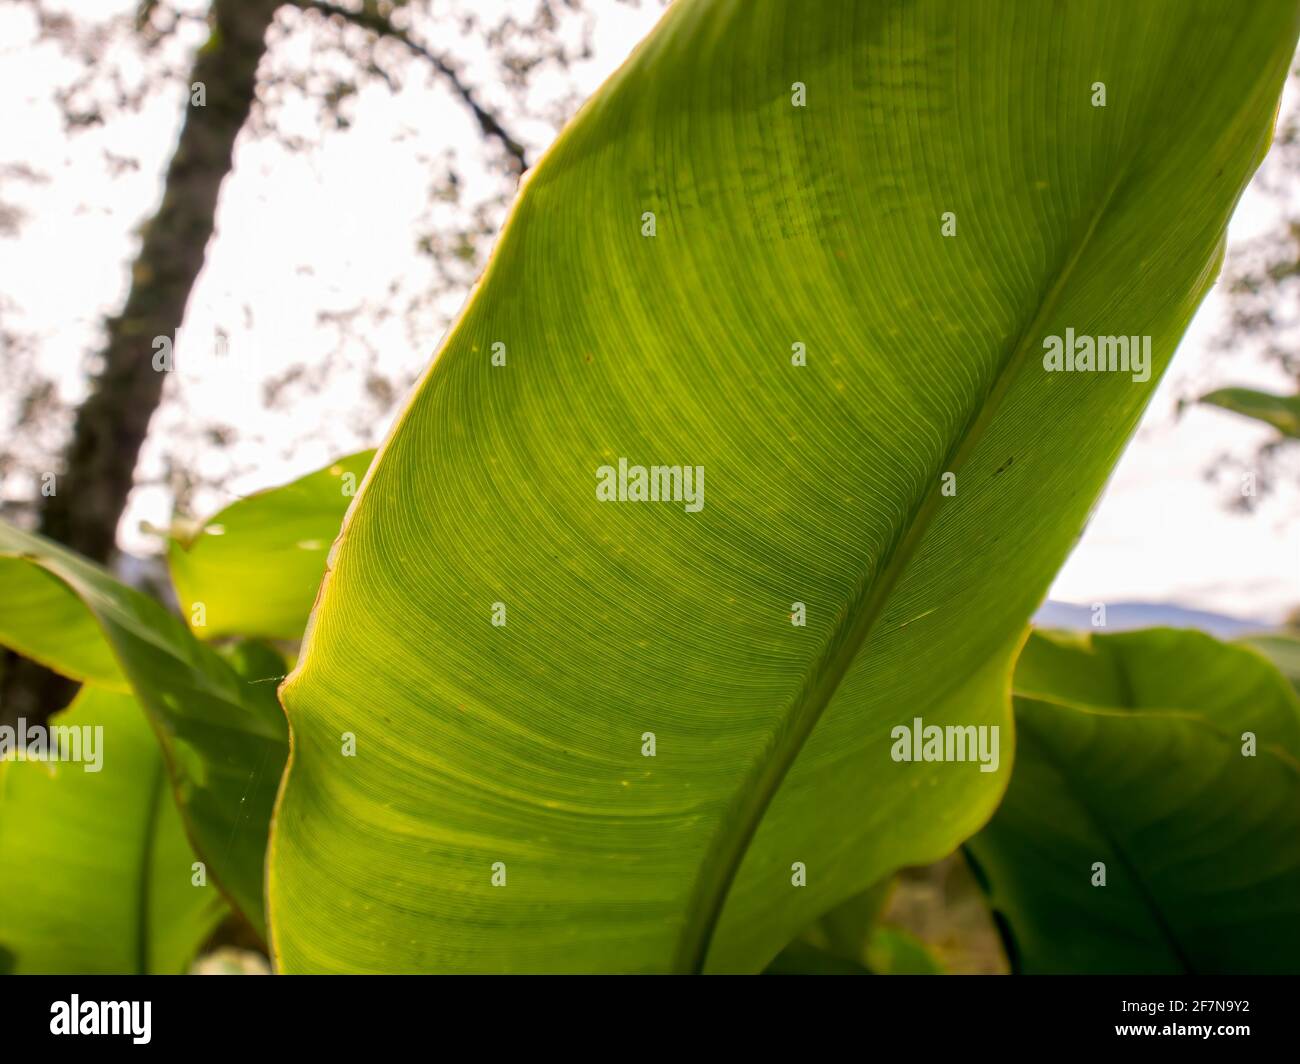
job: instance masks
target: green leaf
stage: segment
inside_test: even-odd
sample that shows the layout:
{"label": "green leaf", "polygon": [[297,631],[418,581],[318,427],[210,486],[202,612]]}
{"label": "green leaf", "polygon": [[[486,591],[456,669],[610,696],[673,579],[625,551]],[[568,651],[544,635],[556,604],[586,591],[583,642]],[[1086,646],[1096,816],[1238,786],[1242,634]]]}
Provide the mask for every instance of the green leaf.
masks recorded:
{"label": "green leaf", "polygon": [[[1114,1],[1081,5],[679,0],[624,67],[599,91],[531,173],[483,279],[373,464],[335,548],[297,669],[282,689],[295,743],[271,841],[268,893],[278,962],[283,971],[757,971],[815,917],[903,865],[933,862],[984,824],[1001,795],[1012,750],[1007,684],[1025,624],[1073,542],[1220,261],[1226,220],[1263,151],[1296,34],[1296,4]],[[930,726],[1002,727],[1001,767],[892,760],[892,730],[919,717]],[[1045,342],[1075,336],[1151,336],[1151,372],[1044,372]],[[619,464],[703,468],[708,485],[670,502],[602,502],[596,491]],[[341,756],[343,733],[356,735],[356,757]]]}
{"label": "green leaf", "polygon": [[1134,633],[1093,637],[1089,634],[1036,632],[1027,643],[1015,667],[1014,690],[1017,696],[1086,706],[1191,710],[1212,720],[1233,735],[1250,729],[1259,733],[1261,742],[1300,754],[1300,717],[1291,711],[1296,699],[1283,678],[1264,656],[1197,631],[1155,627]]}
{"label": "green leaf", "polygon": [[847,900],[821,916],[802,934],[805,941],[858,963],[865,963],[864,950],[894,887],[894,879],[888,878]]}
{"label": "green leaf", "polygon": [[192,885],[194,856],[168,783],[163,759],[143,712],[131,696],[84,686],[69,708],[51,717],[50,728],[103,729],[89,746],[70,745],[84,760],[0,760],[0,955],[9,954],[12,971],[19,973],[183,973],[227,908],[212,885]]}
{"label": "green leaf", "polygon": [[1213,405],[1268,424],[1287,437],[1300,438],[1300,396],[1278,395],[1247,388],[1236,387],[1217,390],[1201,397],[1200,403]]}
{"label": "green leaf", "polygon": [[840,904],[814,921],[769,964],[764,974],[872,974],[865,964],[866,946],[893,887],[893,878],[888,878]]}
{"label": "green leaf", "polygon": [[251,495],[229,506],[183,535],[174,535],[169,544],[168,561],[183,615],[193,621],[195,603],[202,603],[205,625],[192,629],[203,640],[232,635],[300,640],[325,568],[327,553],[374,453],[367,451],[344,458],[289,484]]}
{"label": "green leaf", "polygon": [[262,887],[269,819],[287,754],[287,728],[275,691],[282,664],[265,675],[242,675],[211,648],[194,639],[184,623],[150,597],[120,583],[102,569],[54,543],[0,522],[0,575],[7,589],[0,608],[0,642],[82,682],[107,683],[134,693],[158,737],[192,841],[216,881],[259,933],[265,933]]}
{"label": "green leaf", "polygon": [[942,974],[943,968],[922,941],[900,928],[879,924],[880,918],[894,885],[893,879],[887,879],[824,914],[783,950],[767,967],[764,974]]}
{"label": "green leaf", "polygon": [[1300,692],[1300,639],[1288,634],[1259,634],[1245,637],[1239,640],[1239,644],[1253,648],[1267,657],[1290,682],[1295,689]]}
{"label": "green leaf", "polygon": [[873,929],[866,948],[867,964],[874,973],[885,975],[944,975],[944,968],[925,943],[905,930],[889,926],[882,926]]}
{"label": "green leaf", "polygon": [[18,554],[6,555],[6,528],[0,524],[0,586],[5,590],[0,599],[0,641],[22,655],[74,679],[124,693],[130,691],[130,686],[93,616],[76,596],[69,593],[57,576]]}
{"label": "green leaf", "polygon": [[[1032,636],[1016,675],[1017,761],[1007,796],[990,824],[966,845],[994,905],[1010,931],[1009,951],[1018,970],[1030,973],[1232,973],[1300,970],[1300,705],[1292,688],[1257,654],[1196,633],[1158,629],[1091,638],[1041,633]],[[1105,865],[1105,885],[1094,885],[1097,861]],[[1247,757],[1246,733],[1254,733],[1255,751]]]}
{"label": "green leaf", "polygon": [[820,948],[802,940],[795,940],[777,955],[763,972],[767,975],[869,975],[873,972],[859,963],[848,959],[824,948]]}

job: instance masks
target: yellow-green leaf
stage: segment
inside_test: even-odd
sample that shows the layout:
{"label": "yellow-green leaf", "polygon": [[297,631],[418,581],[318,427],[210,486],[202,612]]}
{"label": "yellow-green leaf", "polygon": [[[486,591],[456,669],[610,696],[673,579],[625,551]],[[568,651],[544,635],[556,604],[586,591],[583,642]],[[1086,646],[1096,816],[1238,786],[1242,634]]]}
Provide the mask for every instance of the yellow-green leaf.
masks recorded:
{"label": "yellow-green leaf", "polygon": [[1235,387],[1216,390],[1202,397],[1199,402],[1219,407],[1272,426],[1285,436],[1300,439],[1300,395],[1280,395],[1247,388]]}
{"label": "yellow-green leaf", "polygon": [[[169,541],[168,562],[182,611],[198,638],[209,639],[230,635],[295,640],[300,639],[324,572],[327,553],[374,453],[368,451],[349,456],[288,484],[248,496],[222,510],[183,536],[175,536]],[[193,623],[201,615],[203,625]]]}
{"label": "yellow-green leaf", "polygon": [[[162,749],[194,845],[232,901],[259,932],[264,931],[263,872],[270,815],[287,754],[287,727],[275,693],[283,666],[265,676],[243,675],[213,649],[197,641],[183,622],[150,597],[123,584],[97,566],[50,541],[0,522],[0,576],[7,577],[0,608],[0,644],[28,653],[65,675],[87,682],[113,682],[114,689],[132,691],[149,718]],[[19,596],[10,599],[9,589],[17,587]]]}
{"label": "yellow-green leaf", "polygon": [[143,711],[131,696],[84,686],[70,707],[49,719],[50,729],[80,729],[76,737],[65,731],[62,752],[82,759],[0,759],[0,954],[8,954],[15,973],[182,973],[227,908],[218,893],[194,865],[197,859],[186,837],[161,754]]}
{"label": "yellow-green leaf", "polygon": [[[298,667],[281,692],[295,732],[293,754],[272,834],[268,889],[277,962],[287,971],[758,971],[810,920],[903,865],[937,860],[984,824],[1000,797],[1012,753],[1007,683],[1026,622],[1071,546],[1220,261],[1227,218],[1265,147],[1298,25],[1293,1],[1111,0],[1085,4],[679,0],[629,61],[588,103],[527,180],[484,277],[380,452],[335,547]],[[893,730],[914,721],[1001,734],[998,764],[893,761]],[[1043,359],[1068,338],[1134,338],[1123,372],[1057,372]],[[643,501],[630,467],[662,467],[657,501]]]}

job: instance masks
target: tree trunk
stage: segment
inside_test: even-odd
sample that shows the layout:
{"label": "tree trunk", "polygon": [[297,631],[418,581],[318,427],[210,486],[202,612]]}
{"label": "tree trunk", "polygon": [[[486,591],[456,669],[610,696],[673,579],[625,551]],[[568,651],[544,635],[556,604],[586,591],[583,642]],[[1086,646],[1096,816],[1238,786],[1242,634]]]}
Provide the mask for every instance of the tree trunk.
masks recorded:
{"label": "tree trunk", "polygon": [[103,365],[78,413],[55,494],[43,500],[39,530],[96,561],[107,562],[114,549],[117,526],[129,495],[138,454],[161,396],[166,374],[153,369],[154,337],[174,339],[213,231],[218,192],[232,165],[233,143],[248,118],[255,94],[257,66],[265,50],[265,35],[280,0],[213,0],[211,15],[214,26],[208,42],[197,52],[190,82],[204,85],[205,106],[188,105],[178,144],[167,171],[161,205],[145,229],[124,310],[108,320]]}
{"label": "tree trunk", "polygon": [[[166,374],[153,369],[155,336],[175,337],[214,228],[214,217],[220,186],[231,169],[233,145],[249,115],[255,96],[257,67],[266,49],[265,34],[282,0],[212,0],[210,38],[198,52],[192,67],[184,123],[166,174],[161,205],[146,226],[123,311],[107,321],[107,340],[90,394],[78,410],[54,495],[41,499],[40,532],[97,561],[108,562],[115,549],[116,531],[132,486],[137,457],[161,397]],[[25,660],[8,657],[1,678],[0,721],[21,715],[39,719],[66,703],[72,691],[67,682]],[[203,84],[204,106],[191,103],[193,84]]]}

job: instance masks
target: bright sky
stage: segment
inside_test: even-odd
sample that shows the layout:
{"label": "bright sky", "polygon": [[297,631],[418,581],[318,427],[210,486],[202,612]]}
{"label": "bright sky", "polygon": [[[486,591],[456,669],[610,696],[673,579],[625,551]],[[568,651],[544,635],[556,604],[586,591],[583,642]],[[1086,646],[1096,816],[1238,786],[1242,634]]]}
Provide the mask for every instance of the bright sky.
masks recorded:
{"label": "bright sky", "polygon": [[[188,309],[185,336],[201,339],[178,347],[171,402],[155,421],[139,473],[156,477],[171,447],[215,476],[237,471],[230,488],[239,495],[284,481],[383,438],[397,406],[378,414],[364,395],[362,371],[342,368],[317,395],[296,395],[291,414],[263,409],[261,383],[297,362],[319,363],[337,341],[316,322],[317,310],[383,302],[394,279],[406,293],[429,279],[429,266],[414,254],[414,235],[427,208],[429,172],[412,161],[414,151],[456,150],[471,181],[481,158],[478,134],[461,106],[442,90],[412,77],[396,97],[378,86],[357,99],[350,130],[330,133],[319,150],[293,154],[272,140],[241,139],[234,173],[223,188],[216,238]],[[1079,545],[1057,578],[1051,597],[1081,603],[1141,600],[1174,603],[1272,621],[1300,602],[1300,527],[1296,486],[1280,491],[1249,516],[1226,509],[1226,487],[1206,482],[1203,471],[1224,451],[1246,458],[1271,432],[1227,413],[1197,407],[1174,419],[1174,397],[1231,383],[1288,389],[1280,372],[1246,356],[1217,361],[1205,344],[1223,307],[1217,291],[1208,298]],[[182,111],[183,84],[160,86],[141,114],[69,140],[51,98],[51,87],[74,72],[52,47],[33,44],[34,23],[25,8],[0,7],[0,164],[22,162],[51,175],[48,184],[4,183],[0,196],[28,212],[19,238],[0,242],[0,290],[8,323],[39,333],[41,366],[71,401],[82,394],[84,357],[93,349],[102,315],[119,307],[126,291],[132,229],[152,211]],[[594,58],[570,73],[583,93],[592,91],[658,18],[658,4],[627,5],[589,0],[597,13]],[[411,335],[399,316],[366,331],[374,366],[394,378],[411,379],[423,367],[456,307],[454,300],[430,313]],[[167,491],[146,486],[134,492],[120,538],[132,552],[154,552],[159,541],[141,525],[165,526],[171,515]],[[1269,201],[1248,192],[1230,233],[1236,241],[1270,224]],[[226,450],[199,445],[193,426],[198,418],[235,425],[244,442]],[[109,179],[104,149],[141,159],[140,169]],[[229,334],[231,356],[218,365],[209,351],[218,324]],[[466,79],[484,85],[489,67],[470,54]],[[200,497],[200,509],[216,508],[234,497],[210,492]],[[134,9],[135,0],[97,0],[96,9]],[[531,2],[484,0],[481,7],[532,7]],[[0,486],[6,495],[26,493],[26,483]],[[314,129],[314,113],[286,116]],[[542,81],[535,88],[543,97],[560,86]]]}

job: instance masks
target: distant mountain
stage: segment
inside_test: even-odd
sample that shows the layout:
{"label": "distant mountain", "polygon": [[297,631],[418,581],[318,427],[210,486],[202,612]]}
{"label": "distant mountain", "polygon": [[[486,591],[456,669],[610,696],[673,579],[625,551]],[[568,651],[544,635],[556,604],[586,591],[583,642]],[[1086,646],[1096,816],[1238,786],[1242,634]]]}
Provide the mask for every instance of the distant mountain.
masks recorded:
{"label": "distant mountain", "polygon": [[[1123,602],[1106,604],[1106,631],[1120,631],[1159,626],[1197,629],[1219,638],[1228,639],[1272,630],[1274,626],[1264,622],[1240,618],[1163,603]],[[1093,630],[1091,606],[1058,602],[1047,600],[1032,619],[1041,627],[1075,630]]]}

